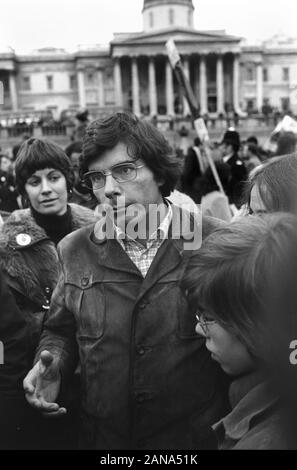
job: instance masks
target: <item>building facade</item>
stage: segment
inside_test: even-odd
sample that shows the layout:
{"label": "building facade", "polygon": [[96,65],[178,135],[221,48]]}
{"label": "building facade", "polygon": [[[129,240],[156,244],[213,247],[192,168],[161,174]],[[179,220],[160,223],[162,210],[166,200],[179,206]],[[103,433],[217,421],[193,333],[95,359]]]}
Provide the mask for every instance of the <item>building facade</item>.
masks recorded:
{"label": "building facade", "polygon": [[233,110],[240,115],[244,112],[261,112],[266,109],[291,110],[297,113],[297,41],[276,37],[260,46],[249,46],[243,43],[242,38],[228,35],[223,31],[197,31],[194,27],[193,17],[194,7],[192,0],[143,0],[143,31],[139,33],[116,33],[110,44],[105,46],[84,47],[73,53],[68,53],[63,50],[50,48],[38,50],[30,55],[18,55],[12,50],[0,52],[0,79],[4,86],[4,104],[0,106],[0,115],[23,115],[46,110],[51,111],[57,119],[62,111],[89,108],[95,115],[122,109],[133,111],[136,115],[159,116],[187,116],[190,110],[182,96],[167,57],[165,44],[168,39],[173,38],[181,55],[185,70],[200,105],[201,113],[217,116]]}

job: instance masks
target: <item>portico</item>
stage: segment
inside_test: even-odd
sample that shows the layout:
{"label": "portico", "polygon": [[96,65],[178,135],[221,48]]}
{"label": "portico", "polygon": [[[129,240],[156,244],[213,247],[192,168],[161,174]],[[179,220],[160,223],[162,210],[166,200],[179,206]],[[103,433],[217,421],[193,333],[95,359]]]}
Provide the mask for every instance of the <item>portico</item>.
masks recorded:
{"label": "portico", "polygon": [[200,105],[201,114],[224,114],[229,108],[240,114],[239,97],[239,46],[240,38],[228,36],[222,32],[214,33],[208,33],[178,29],[173,29],[165,32],[135,34],[131,36],[118,34],[111,44],[111,53],[114,64],[114,75],[117,105],[130,110],[138,115],[153,115],[185,116],[189,114],[188,105],[181,95],[166,54],[165,43],[170,38],[174,39],[182,59],[186,75],[189,77],[192,87]]}

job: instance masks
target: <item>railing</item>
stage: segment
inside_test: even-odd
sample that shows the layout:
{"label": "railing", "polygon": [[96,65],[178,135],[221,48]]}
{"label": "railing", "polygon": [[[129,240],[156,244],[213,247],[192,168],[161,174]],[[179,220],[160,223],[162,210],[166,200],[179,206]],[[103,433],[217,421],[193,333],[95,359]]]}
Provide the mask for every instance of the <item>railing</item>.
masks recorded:
{"label": "railing", "polygon": [[[241,132],[263,131],[265,132],[274,128],[282,118],[282,115],[276,116],[264,116],[259,115],[242,117],[236,116],[223,116],[219,117],[210,115],[205,120],[206,125],[211,134],[221,133],[231,126],[236,128]],[[74,126],[57,123],[42,126],[35,124],[27,125],[24,123],[5,127],[0,127],[0,139],[4,140],[11,139],[16,139],[25,135],[37,137],[69,137],[73,136]],[[154,123],[161,131],[165,132],[170,131],[176,133],[180,133],[182,128],[186,131],[185,136],[188,132],[193,130],[192,120],[188,117],[177,116],[175,118],[164,116],[152,118],[148,117],[144,118]]]}
{"label": "railing", "polygon": [[2,135],[2,131],[7,132],[7,135],[9,138],[14,137],[19,137],[25,134],[32,136],[33,132],[33,126],[24,125],[20,126],[13,126],[2,129],[1,130],[1,137]]}
{"label": "railing", "polygon": [[65,125],[62,125],[58,124],[56,125],[42,126],[41,128],[43,137],[44,136],[50,136],[67,135],[67,130]]}
{"label": "railing", "polygon": [[43,137],[41,136],[48,137],[65,136],[70,135],[73,131],[73,127],[60,124],[48,125],[39,126],[35,125],[17,125],[12,126],[0,127],[0,139],[9,139],[22,137],[26,135],[26,136]]}

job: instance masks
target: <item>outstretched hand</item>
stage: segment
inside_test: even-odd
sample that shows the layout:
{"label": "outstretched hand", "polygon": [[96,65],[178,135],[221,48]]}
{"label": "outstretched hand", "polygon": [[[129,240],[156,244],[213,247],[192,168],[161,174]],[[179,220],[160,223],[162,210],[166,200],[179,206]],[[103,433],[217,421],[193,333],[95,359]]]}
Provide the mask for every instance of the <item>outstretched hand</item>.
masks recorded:
{"label": "outstretched hand", "polygon": [[55,401],[60,391],[61,377],[58,365],[55,361],[53,355],[47,351],[43,351],[40,356],[40,360],[35,365],[29,372],[25,378],[23,384],[26,398],[30,405],[40,411],[47,416],[59,416],[67,413],[66,408],[60,407]]}

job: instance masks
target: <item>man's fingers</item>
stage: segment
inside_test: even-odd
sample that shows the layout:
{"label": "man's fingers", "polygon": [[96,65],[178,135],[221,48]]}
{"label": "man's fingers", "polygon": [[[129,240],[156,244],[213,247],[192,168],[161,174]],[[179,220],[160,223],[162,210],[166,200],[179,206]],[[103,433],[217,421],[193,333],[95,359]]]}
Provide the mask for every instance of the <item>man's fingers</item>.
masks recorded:
{"label": "man's fingers", "polygon": [[35,387],[29,379],[29,378],[26,377],[23,381],[23,387],[26,394],[33,394],[35,390]]}
{"label": "man's fingers", "polygon": [[29,396],[26,394],[27,401],[31,404],[30,405],[39,410],[45,413],[49,413],[56,412],[60,409],[58,404],[56,403],[51,403],[47,402],[41,397],[29,395]]}
{"label": "man's fingers", "polygon": [[56,411],[46,412],[42,412],[42,415],[47,418],[56,418],[64,415],[68,413],[67,412],[66,408],[62,408],[64,407],[60,408]]}
{"label": "man's fingers", "polygon": [[37,377],[36,372],[36,365],[34,368],[30,370],[26,376],[23,381],[23,387],[26,393],[34,393],[36,384]]}

